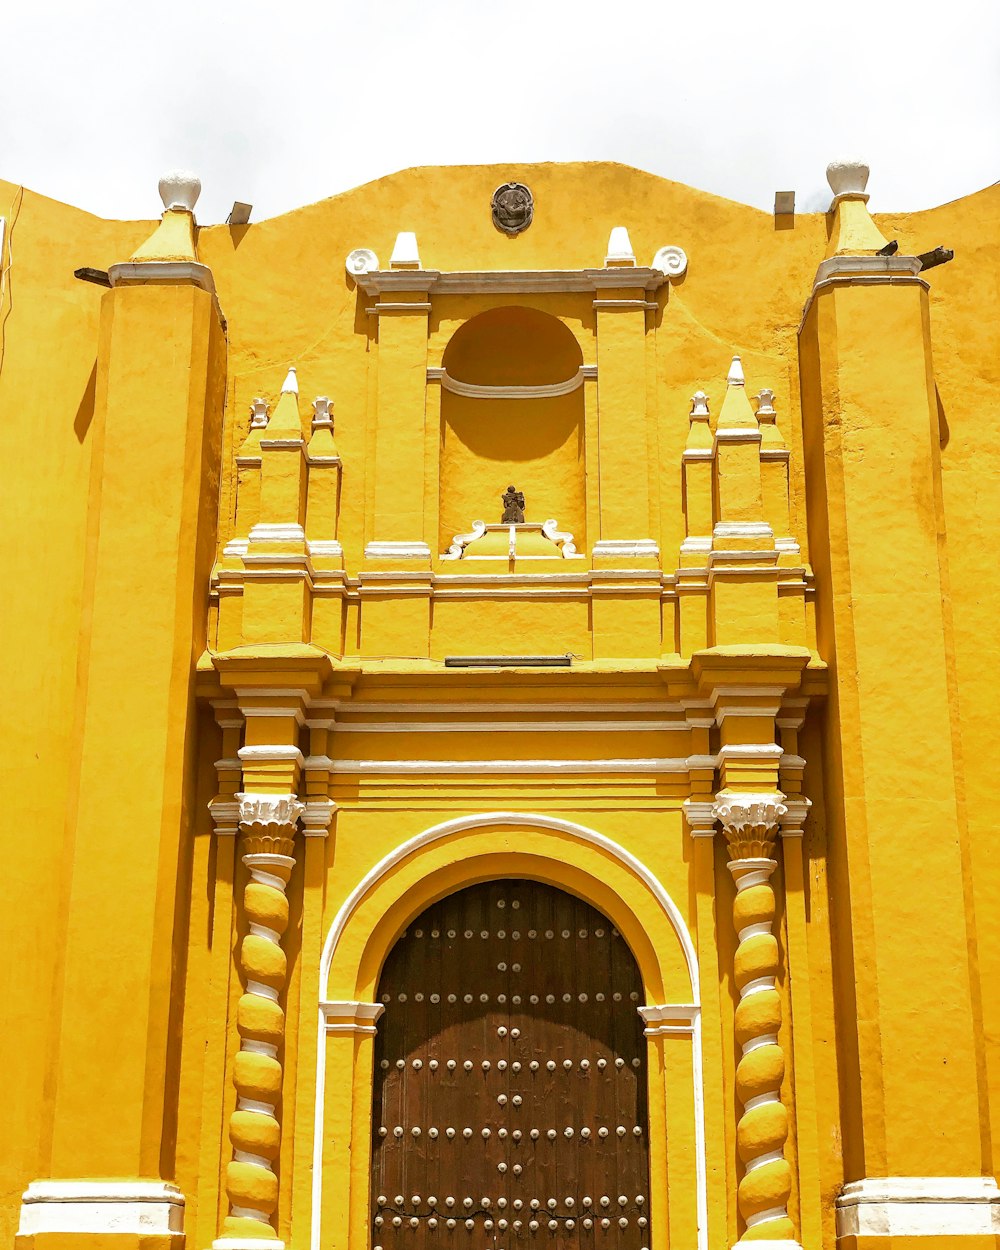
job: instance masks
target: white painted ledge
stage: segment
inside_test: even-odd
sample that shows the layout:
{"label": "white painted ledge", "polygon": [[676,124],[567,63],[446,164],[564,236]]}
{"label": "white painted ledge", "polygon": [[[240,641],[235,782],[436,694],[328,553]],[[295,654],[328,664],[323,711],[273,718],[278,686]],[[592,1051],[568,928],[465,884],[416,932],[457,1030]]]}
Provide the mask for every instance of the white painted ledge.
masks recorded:
{"label": "white painted ledge", "polygon": [[594,544],[592,551],[592,557],[635,558],[659,558],[659,546],[653,539],[603,539]]}
{"label": "white painted ledge", "polygon": [[430,559],[430,548],[426,543],[419,541],[371,541],[366,546],[364,554],[366,559]]}
{"label": "white painted ledge", "polygon": [[170,285],[175,284],[194,285],[214,294],[215,286],[212,272],[206,265],[191,261],[144,261],[140,262],[123,262],[111,265],[108,271],[109,281],[112,287],[123,285]]}
{"label": "white painted ledge", "polygon": [[847,1183],[836,1203],[837,1236],[891,1236],[1000,1235],[1000,1191],[994,1177],[888,1177],[869,1178]]}
{"label": "white painted ledge", "polygon": [[32,1182],[22,1197],[18,1235],[23,1236],[46,1234],[129,1234],[183,1236],[184,1196],[176,1186],[167,1182],[44,1180]]}

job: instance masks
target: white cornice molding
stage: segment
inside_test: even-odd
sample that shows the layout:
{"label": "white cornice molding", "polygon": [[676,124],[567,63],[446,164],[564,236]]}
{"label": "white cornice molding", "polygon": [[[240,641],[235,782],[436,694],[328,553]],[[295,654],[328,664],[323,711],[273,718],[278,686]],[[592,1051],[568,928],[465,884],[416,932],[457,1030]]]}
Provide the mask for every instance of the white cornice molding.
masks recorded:
{"label": "white cornice molding", "polygon": [[600,539],[594,545],[592,551],[593,558],[659,558],[659,547],[655,540],[648,538],[636,539]]}
{"label": "white cornice molding", "polygon": [[443,367],[428,367],[427,378],[429,382],[438,382],[444,391],[468,398],[520,400],[557,397],[575,392],[589,377],[596,377],[596,367],[581,366],[571,378],[555,383],[528,385],[492,385],[468,383],[451,377]]}
{"label": "white cornice molding", "polygon": [[301,817],[301,823],[305,838],[320,837],[324,838],[328,836],[333,816],[338,809],[338,805],[328,798],[315,798],[306,800]]}
{"label": "white cornice molding", "polygon": [[382,1015],[385,1009],[383,1004],[351,1000],[321,1001],[319,1007],[323,1020],[325,1032],[329,1035],[347,1033],[352,1034],[373,1035],[377,1033],[377,1021]]}
{"label": "white cornice molding", "polygon": [[440,759],[396,760],[330,759],[323,756],[325,766],[334,774],[361,775],[403,775],[444,774],[458,775],[555,774],[687,774],[688,759],[667,757],[645,758],[566,759],[523,759],[459,760]]}
{"label": "white cornice molding", "polygon": [[175,1185],[165,1182],[70,1180],[42,1180],[32,1182],[22,1196],[18,1236],[57,1234],[120,1234],[127,1235],[183,1237],[184,1196]]}
{"label": "white cornice molding", "polygon": [[602,288],[641,289],[654,292],[679,273],[666,273],[651,267],[630,266],[625,268],[565,270],[495,270],[483,271],[385,270],[353,274],[358,286],[366,295],[380,295],[384,292],[427,291],[437,295],[457,295],[507,293],[591,292]]}
{"label": "white cornice molding", "polygon": [[700,1011],[699,1007],[689,1004],[654,1004],[637,1007],[637,1011],[645,1024],[644,1033],[645,1037],[678,1036],[689,1036],[693,1034]]}
{"label": "white cornice molding", "polygon": [[367,543],[364,553],[365,559],[399,559],[406,560],[430,558],[430,547],[423,541],[396,541],[374,540]]}
{"label": "white cornice molding", "polygon": [[111,287],[123,285],[195,285],[215,295],[214,278],[211,269],[203,264],[191,261],[144,261],[140,262],[120,262],[109,266],[108,276]]}
{"label": "white cornice molding", "polygon": [[864,1179],[847,1183],[836,1201],[837,1238],[852,1236],[967,1236],[1000,1234],[1000,1191],[994,1177],[888,1177]]}

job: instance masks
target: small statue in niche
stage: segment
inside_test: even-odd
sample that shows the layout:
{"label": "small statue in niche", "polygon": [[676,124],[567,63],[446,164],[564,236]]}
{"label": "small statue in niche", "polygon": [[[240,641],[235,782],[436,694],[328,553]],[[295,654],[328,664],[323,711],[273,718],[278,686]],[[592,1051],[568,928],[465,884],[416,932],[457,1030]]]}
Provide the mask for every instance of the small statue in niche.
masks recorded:
{"label": "small statue in niche", "polygon": [[521,524],[525,522],[525,495],[511,484],[502,497],[504,508],[501,524]]}

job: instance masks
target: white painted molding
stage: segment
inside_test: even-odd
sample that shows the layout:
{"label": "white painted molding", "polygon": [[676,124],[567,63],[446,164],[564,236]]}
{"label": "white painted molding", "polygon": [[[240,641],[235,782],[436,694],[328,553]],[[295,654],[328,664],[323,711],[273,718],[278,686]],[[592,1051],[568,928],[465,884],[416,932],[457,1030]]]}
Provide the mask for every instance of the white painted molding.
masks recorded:
{"label": "white painted molding", "polygon": [[351,1000],[345,1001],[320,1001],[319,1006],[324,1023],[325,1032],[329,1035],[343,1033],[373,1035],[377,1033],[377,1022],[384,1012],[385,1008],[383,1004]]}
{"label": "white painted molding", "polygon": [[214,277],[208,266],[195,261],[129,261],[112,264],[108,269],[109,284],[113,287],[125,284],[146,285],[192,284],[215,295]]}
{"label": "white painted molding", "polygon": [[[240,805],[235,799],[226,799],[217,796],[207,804],[213,821],[214,833],[218,836],[235,836],[238,832]],[[241,767],[236,760],[236,768]]]}
{"label": "white painted molding", "polygon": [[365,548],[364,555],[366,559],[430,559],[430,547],[422,541],[370,541]]}
{"label": "white painted molding", "polygon": [[253,543],[263,542],[268,543],[305,542],[305,534],[302,526],[296,523],[258,523],[252,526],[249,535],[249,541]]}
{"label": "white painted molding", "polygon": [[623,226],[614,226],[610,233],[604,267],[625,266],[635,266],[636,259],[627,228]]}
{"label": "white painted molding", "polygon": [[330,540],[307,540],[307,550],[310,556],[323,557],[343,557],[343,549],[341,543],[335,539]]}
{"label": "white painted molding", "polygon": [[[619,861],[640,879],[662,908],[678,938],[689,975],[695,1016],[690,1036],[692,1051],[697,1224],[698,1229],[697,1250],[708,1250],[708,1212],[702,1052],[698,961],[692,937],[676,904],[650,869],[622,846],[591,828],[551,816],[522,812],[498,811],[453,819],[429,828],[398,846],[375,865],[355,886],[334,918],[325,940],[320,966],[320,1001],[325,1000],[330,970],[338,943],[353,913],[375,885],[409,855],[455,833],[502,824],[544,829],[569,835],[601,849]],[[311,1250],[322,1250],[322,1196],[325,1083],[326,1077],[325,1014],[320,1010],[317,1058],[314,1132]]]}
{"label": "white painted molding", "polygon": [[333,816],[338,809],[338,805],[328,798],[307,799],[304,805],[304,809],[301,816],[304,837],[324,837],[328,835]]}
{"label": "white painted molding", "polygon": [[807,797],[791,798],[785,797],[784,802],[786,813],[780,820],[780,830],[782,837],[803,837],[803,827],[812,804]]}
{"label": "white painted molding", "polygon": [[659,554],[658,544],[650,538],[642,539],[603,539],[594,544],[592,551],[592,557],[635,558],[658,558]]}
{"label": "white painted molding", "polygon": [[653,257],[650,267],[662,273],[669,278],[678,278],[684,275],[688,266],[688,259],[686,253],[677,245],[667,245],[660,248]]}
{"label": "white painted molding", "polygon": [[687,758],[642,758],[629,757],[597,759],[541,759],[443,760],[437,759],[393,760],[331,759],[329,767],[332,773],[351,775],[405,775],[440,774],[473,776],[518,774],[533,775],[586,774],[686,774],[688,770]]}
{"label": "white painted molding", "polygon": [[[237,753],[242,763],[258,761],[286,761],[302,763],[303,759],[302,752],[295,746],[282,746],[260,745],[258,746],[246,746],[239,748]],[[285,715],[285,709],[276,709],[276,715]],[[249,710],[253,715],[258,709]]]}
{"label": "white painted molding", "polygon": [[184,1196],[175,1185],[165,1182],[69,1180],[42,1180],[32,1182],[22,1196],[18,1236],[53,1234],[91,1234],[162,1235],[183,1237]]}
{"label": "white painted molding", "polygon": [[[358,286],[368,295],[380,294],[385,291],[420,289],[448,295],[489,294],[522,294],[592,292],[601,287],[622,285],[621,276],[613,269],[602,268],[576,270],[510,270],[441,272],[432,270],[410,271],[381,270],[376,273],[357,275]],[[653,268],[629,267],[627,285],[631,288],[640,287],[648,292],[656,290],[668,281],[667,275]]]}
{"label": "white painted molding", "polygon": [[[728,759],[760,759],[781,760],[783,753],[781,747],[774,743],[752,743],[748,744],[734,744],[724,745],[719,748],[717,756],[720,763]],[[762,711],[761,706],[749,706],[739,710],[748,715],[760,715]]]}
{"label": "white painted molding", "polygon": [[[715,800],[704,800],[686,799],[683,805],[683,811],[691,832],[691,837],[714,837],[716,823]],[[714,767],[714,757],[704,757],[712,762],[710,766]]]}
{"label": "white painted molding", "polygon": [[355,279],[359,276],[378,271],[379,267],[379,261],[375,252],[367,248],[356,248],[349,253],[346,259],[345,266],[347,275]]}
{"label": "white painted molding", "polygon": [[589,374],[585,372],[587,366],[581,366],[571,378],[555,383],[531,385],[491,385],[467,383],[451,377],[443,367],[428,367],[427,380],[439,382],[443,390],[466,398],[520,400],[557,397],[571,393],[580,388]]}
{"label": "white painted molding", "polygon": [[165,211],[182,210],[193,213],[202,189],[201,181],[197,174],[190,171],[175,169],[162,174],[158,182],[158,189]]}
{"label": "white painted molding", "polygon": [[[569,710],[561,707],[557,709],[560,718],[541,721],[519,720],[445,721],[403,720],[393,721],[337,721],[332,727],[339,734],[369,733],[384,734],[432,734],[515,733],[519,735],[534,733],[581,733],[688,732],[689,726],[686,722],[666,719],[604,719],[581,720]],[[483,705],[477,703],[475,710],[481,712],[511,710],[504,704]],[[309,770],[312,757],[306,757],[305,768]],[[715,756],[708,756],[712,762],[714,767]],[[427,709],[420,705],[421,713]]]}
{"label": "white painted molding", "polygon": [[859,276],[881,276],[886,275],[903,277],[910,276],[916,278],[921,269],[921,263],[916,256],[896,255],[890,256],[868,255],[849,255],[833,257],[821,262],[818,266],[814,280],[814,287],[834,277]]}
{"label": "white painted molding", "polygon": [[756,538],[769,539],[773,538],[773,531],[771,525],[765,521],[720,521],[715,523],[713,534],[716,539],[733,538]]}
{"label": "white painted molding", "polygon": [[239,804],[239,818],[241,826],[272,826],[282,829],[293,829],[306,806],[293,794],[277,795],[252,792],[239,792],[235,797]]}
{"label": "white painted molding", "polygon": [[277,1238],[218,1238],[212,1241],[212,1250],[285,1250],[285,1243]]}
{"label": "white painted molding", "polygon": [[895,1236],[1000,1235],[1000,1191],[994,1177],[888,1177],[864,1179],[847,1183],[836,1201],[837,1236]]}
{"label": "white painted molding", "polygon": [[661,1004],[657,1005],[638,1006],[637,1010],[645,1025],[644,1032],[645,1037],[676,1036],[689,1036],[693,1034],[700,1011],[700,1007],[684,1004]]}

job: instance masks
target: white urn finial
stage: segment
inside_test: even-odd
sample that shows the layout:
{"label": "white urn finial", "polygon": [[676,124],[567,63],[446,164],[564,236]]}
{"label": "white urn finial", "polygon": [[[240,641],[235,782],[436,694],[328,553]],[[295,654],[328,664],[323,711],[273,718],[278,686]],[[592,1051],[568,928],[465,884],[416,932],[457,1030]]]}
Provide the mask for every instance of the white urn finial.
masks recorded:
{"label": "white urn finial", "polygon": [[191,171],[179,170],[170,170],[159,179],[158,188],[165,210],[185,210],[193,213],[195,205],[201,193],[202,185],[199,177]]}
{"label": "white urn finial", "polygon": [[740,355],[734,355],[731,364],[729,372],[727,376],[727,382],[729,386],[745,386],[745,376]]}
{"label": "white urn finial", "polygon": [[863,161],[854,159],[839,159],[829,163],[826,171],[828,183],[836,197],[849,194],[864,195],[870,172],[869,166]]}
{"label": "white urn finial", "polygon": [[290,393],[297,396],[299,393],[296,366],[291,366],[289,369],[281,389],[281,394]]}

